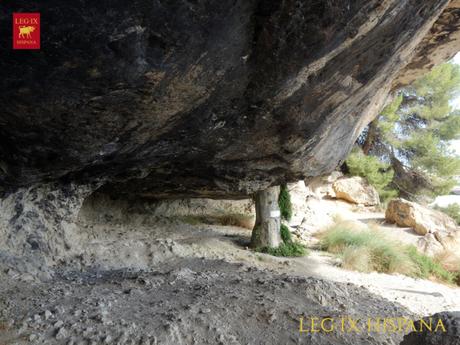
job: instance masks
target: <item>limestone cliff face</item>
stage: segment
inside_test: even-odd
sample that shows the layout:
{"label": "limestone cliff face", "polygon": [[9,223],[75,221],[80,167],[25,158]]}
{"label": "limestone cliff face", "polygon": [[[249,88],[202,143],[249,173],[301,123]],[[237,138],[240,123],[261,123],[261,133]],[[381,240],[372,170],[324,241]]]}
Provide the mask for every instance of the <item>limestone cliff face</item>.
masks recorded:
{"label": "limestone cliff face", "polygon": [[[346,0],[312,1],[225,0],[169,1],[158,0],[106,1],[19,0],[0,3],[0,184],[6,192],[40,183],[60,181],[85,184],[102,181],[106,191],[159,198],[189,196],[239,198],[280,182],[316,176],[330,171],[345,157],[360,131],[385,103],[389,91],[397,85],[402,70],[413,58],[423,56],[418,44],[430,45],[429,53],[446,42],[429,38],[447,26],[452,34],[457,29],[459,17],[448,0]],[[10,48],[12,12],[41,12],[42,49],[38,51],[15,51]],[[451,42],[444,59],[455,51]]]}

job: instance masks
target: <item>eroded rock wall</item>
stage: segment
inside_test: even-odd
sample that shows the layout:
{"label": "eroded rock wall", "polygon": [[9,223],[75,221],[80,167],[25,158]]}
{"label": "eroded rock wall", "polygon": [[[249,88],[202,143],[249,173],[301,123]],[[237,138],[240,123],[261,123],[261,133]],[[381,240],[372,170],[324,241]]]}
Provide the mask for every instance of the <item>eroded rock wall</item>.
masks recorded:
{"label": "eroded rock wall", "polygon": [[[200,222],[213,224],[234,225],[238,225],[252,229],[255,219],[255,209],[253,199],[229,200],[221,200],[198,198],[171,200],[136,199],[132,200],[120,198],[116,199],[108,195],[96,192],[85,200],[79,213],[79,220],[83,223],[94,223],[115,222],[119,224],[141,225],[150,224],[154,224],[159,219],[166,219],[197,223]],[[233,220],[236,224],[231,224]]]}
{"label": "eroded rock wall", "polygon": [[47,183],[39,186],[22,188],[0,200],[0,269],[39,274],[47,275],[49,266],[61,263],[83,251],[79,239],[79,230],[75,223],[84,199],[95,189],[94,185],[84,185]]}

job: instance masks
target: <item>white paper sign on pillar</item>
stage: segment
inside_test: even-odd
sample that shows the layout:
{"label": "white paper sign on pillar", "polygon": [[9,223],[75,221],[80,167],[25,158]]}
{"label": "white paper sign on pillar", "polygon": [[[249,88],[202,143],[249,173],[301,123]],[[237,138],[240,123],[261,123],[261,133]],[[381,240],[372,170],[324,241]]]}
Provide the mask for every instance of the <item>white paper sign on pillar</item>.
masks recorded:
{"label": "white paper sign on pillar", "polygon": [[270,211],[270,216],[271,218],[275,218],[280,217],[280,211],[278,210],[274,210]]}

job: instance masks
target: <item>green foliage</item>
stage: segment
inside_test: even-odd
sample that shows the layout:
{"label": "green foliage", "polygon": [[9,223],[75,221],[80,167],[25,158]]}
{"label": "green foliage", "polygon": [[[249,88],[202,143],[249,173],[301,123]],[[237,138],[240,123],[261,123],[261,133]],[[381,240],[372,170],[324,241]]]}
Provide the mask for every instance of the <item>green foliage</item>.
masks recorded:
{"label": "green foliage", "polygon": [[459,226],[460,224],[460,205],[456,204],[458,203],[455,203],[451,204],[446,207],[436,207],[434,208],[446,214],[452,218],[456,221]]}
{"label": "green foliage", "polygon": [[381,201],[384,202],[398,195],[397,191],[388,187],[392,181],[394,173],[389,164],[381,163],[378,158],[374,156],[365,156],[360,149],[354,149],[347,159],[346,161],[350,174],[356,176],[360,176],[367,179],[368,183],[375,187],[379,194]]}
{"label": "green foliage", "polygon": [[378,128],[381,140],[388,143],[388,145],[395,147],[399,147],[399,141],[397,135],[397,131],[395,131],[396,122],[400,119],[400,114],[399,116],[398,111],[401,106],[403,99],[402,93],[400,93],[394,100],[383,109],[378,119]]}
{"label": "green foliage", "polygon": [[274,256],[283,257],[299,257],[307,255],[308,251],[306,247],[301,244],[297,242],[292,241],[292,237],[289,229],[286,225],[282,224],[280,228],[281,237],[283,242],[279,247],[275,248],[268,248],[270,247],[260,248],[256,249],[256,251],[269,254]]}
{"label": "green foliage", "polygon": [[279,195],[278,202],[282,218],[289,221],[291,219],[292,215],[292,205],[290,197],[289,191],[286,185],[282,185],[280,189],[280,193]]}
{"label": "green foliage", "polygon": [[299,257],[304,256],[308,254],[308,251],[306,247],[298,243],[294,242],[290,242],[288,243],[282,243],[279,247],[275,248],[262,248],[258,250],[258,251],[269,254],[274,256],[283,257]]}
{"label": "green foliage", "polygon": [[[440,195],[450,191],[456,182],[453,177],[460,174],[460,157],[454,154],[449,147],[449,140],[460,139],[460,111],[452,109],[450,101],[460,94],[460,66],[452,63],[445,63],[434,68],[428,73],[408,87],[401,90],[396,98],[381,113],[376,122],[376,137],[372,131],[372,149],[366,152],[377,157],[382,161],[391,162],[395,172],[392,184],[404,193],[405,198],[411,194],[426,193],[428,189],[433,195]],[[361,144],[366,143],[371,134],[364,132],[365,137]]]}
{"label": "green foliage", "polygon": [[432,276],[434,276],[441,280],[452,283],[456,280],[456,274],[448,271],[438,262],[433,259],[432,258],[418,252],[415,246],[406,246],[406,251],[411,260],[415,263],[418,270],[416,273],[416,277],[425,278]]}
{"label": "green foliage", "polygon": [[282,239],[284,243],[288,243],[292,242],[292,238],[291,233],[289,229],[286,225],[282,224],[280,228],[281,236]]}
{"label": "green foliage", "polygon": [[399,273],[414,277],[425,278],[434,277],[445,282],[452,283],[456,280],[456,274],[448,271],[438,261],[418,252],[414,246],[406,246],[399,242],[389,239],[381,232],[370,229],[354,229],[350,226],[346,224],[337,224],[320,235],[320,249],[339,255],[342,260],[342,267],[364,272],[376,271],[386,273]]}
{"label": "green foliage", "polygon": [[446,113],[450,110],[449,101],[456,97],[459,93],[460,89],[460,68],[458,65],[451,63],[445,63],[435,67],[429,72],[415,82],[412,86],[416,91],[418,96],[422,97],[423,99],[430,100],[430,104],[422,104],[422,107],[426,109],[425,118],[440,118],[445,117]]}

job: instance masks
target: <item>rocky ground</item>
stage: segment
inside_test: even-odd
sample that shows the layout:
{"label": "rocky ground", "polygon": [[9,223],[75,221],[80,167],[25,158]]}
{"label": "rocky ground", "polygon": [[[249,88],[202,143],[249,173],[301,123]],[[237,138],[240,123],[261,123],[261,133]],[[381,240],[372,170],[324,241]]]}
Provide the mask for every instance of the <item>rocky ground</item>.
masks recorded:
{"label": "rocky ground", "polygon": [[299,321],[301,316],[336,317],[347,315],[354,317],[393,317],[426,315],[442,310],[460,309],[454,297],[460,290],[434,283],[415,280],[406,277],[348,272],[334,266],[333,258],[314,252],[308,257],[293,259],[278,258],[250,251],[246,248],[251,231],[237,227],[195,224],[169,219],[132,218],[128,224],[121,222],[122,216],[103,223],[97,220],[110,218],[107,214],[97,219],[80,218],[79,225],[86,242],[85,254],[76,261],[63,263],[52,280],[44,282],[34,281],[31,276],[11,269],[2,278],[0,285],[0,345],[23,344],[276,344],[399,344],[404,334],[383,334],[299,333]]}
{"label": "rocky ground", "polygon": [[2,321],[0,344],[203,344],[398,344],[403,334],[347,334],[333,333],[299,334],[299,321],[301,316],[338,317],[348,315],[352,317],[411,316],[410,312],[401,306],[384,300],[353,284],[337,284],[314,278],[293,277],[255,268],[247,265],[233,264],[220,260],[189,258],[166,261],[151,271],[115,270],[108,271],[92,270],[82,272],[61,272],[51,282],[34,284],[15,281],[3,281],[0,300]]}

